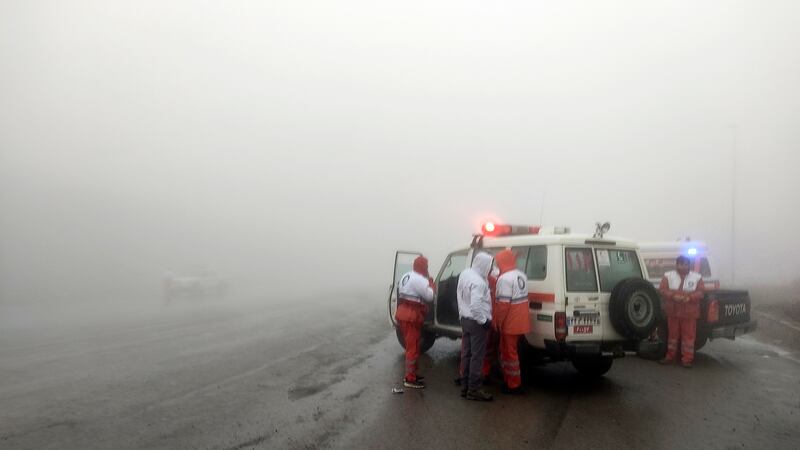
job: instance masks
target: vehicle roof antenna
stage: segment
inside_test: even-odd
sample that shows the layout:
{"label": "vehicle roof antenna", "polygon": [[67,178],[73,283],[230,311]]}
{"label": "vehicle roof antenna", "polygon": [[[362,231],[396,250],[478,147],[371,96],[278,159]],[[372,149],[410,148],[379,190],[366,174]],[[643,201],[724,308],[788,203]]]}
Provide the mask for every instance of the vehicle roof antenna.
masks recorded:
{"label": "vehicle roof antenna", "polygon": [[597,238],[602,239],[605,233],[607,233],[610,229],[610,224],[611,223],[607,222],[601,224],[600,222],[596,222],[596,229],[593,238]]}

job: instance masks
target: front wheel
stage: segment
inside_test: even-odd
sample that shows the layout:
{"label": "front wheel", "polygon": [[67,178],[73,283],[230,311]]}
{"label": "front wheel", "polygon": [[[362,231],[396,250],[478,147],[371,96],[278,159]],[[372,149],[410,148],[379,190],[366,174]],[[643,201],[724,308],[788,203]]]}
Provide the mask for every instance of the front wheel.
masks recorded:
{"label": "front wheel", "polygon": [[[424,353],[428,351],[434,344],[436,339],[436,334],[432,332],[423,330],[420,338],[420,353]],[[405,345],[404,338],[399,326],[395,327],[395,329],[397,338],[400,345],[405,349]]]}
{"label": "front wheel", "polygon": [[595,357],[586,357],[576,358],[572,360],[572,364],[581,376],[589,378],[597,378],[602,376],[609,371],[613,363],[613,359],[610,357],[604,357],[599,356]]}

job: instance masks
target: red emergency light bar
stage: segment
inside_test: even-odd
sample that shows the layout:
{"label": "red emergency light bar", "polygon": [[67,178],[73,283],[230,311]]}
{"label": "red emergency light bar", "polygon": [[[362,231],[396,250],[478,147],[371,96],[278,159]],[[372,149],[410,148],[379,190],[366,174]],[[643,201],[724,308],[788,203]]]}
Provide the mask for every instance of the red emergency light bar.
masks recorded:
{"label": "red emergency light bar", "polygon": [[482,225],[481,230],[482,235],[494,237],[501,236],[521,235],[532,234],[539,234],[541,226],[524,226],[518,225],[496,224],[492,222],[487,222]]}

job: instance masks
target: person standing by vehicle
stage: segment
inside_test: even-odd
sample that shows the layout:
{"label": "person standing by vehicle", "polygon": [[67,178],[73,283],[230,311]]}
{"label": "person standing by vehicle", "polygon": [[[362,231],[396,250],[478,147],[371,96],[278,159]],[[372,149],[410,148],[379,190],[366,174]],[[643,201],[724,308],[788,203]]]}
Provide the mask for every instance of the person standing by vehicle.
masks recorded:
{"label": "person standing by vehicle", "polygon": [[402,333],[405,346],[405,367],[404,386],[408,388],[422,389],[426,386],[417,374],[417,362],[420,352],[420,338],[427,310],[426,302],[433,302],[433,282],[428,273],[428,261],[423,255],[414,259],[412,271],[408,272],[401,277],[398,289],[398,306],[395,314],[395,318]]}
{"label": "person standing by vehicle", "polygon": [[460,321],[462,328],[462,351],[461,358],[464,369],[462,384],[462,395],[470,400],[491,401],[493,396],[482,389],[482,368],[484,360],[488,330],[491,326],[492,313],[490,293],[487,278],[492,265],[492,257],[484,252],[480,252],[474,257],[471,267],[464,270],[459,276],[457,291],[457,298]]}
{"label": "person standing by vehicle", "polygon": [[[499,351],[499,336],[493,325],[488,331],[487,334],[485,355],[482,367],[483,384],[488,386],[490,379],[491,372],[493,365],[497,359]],[[499,274],[499,270],[494,263],[487,278],[490,294],[492,311],[495,311],[496,299],[496,290]],[[494,325],[494,320],[491,321]]]}
{"label": "person standing by vehicle", "polygon": [[689,270],[689,258],[680,255],[676,260],[676,269],[665,273],[661,281],[659,288],[668,322],[668,331],[667,354],[659,363],[664,364],[672,364],[676,359],[679,339],[681,343],[681,364],[686,368],[691,368],[693,363],[697,321],[700,316],[700,301],[704,295],[704,286],[701,274]]}
{"label": "person standing by vehicle", "polygon": [[504,378],[504,384],[502,392],[513,395],[523,394],[520,366],[517,346],[521,336],[529,332],[531,328],[528,310],[528,296],[527,275],[516,267],[516,258],[513,252],[508,249],[497,253],[495,260],[500,272],[497,282],[495,308],[493,312],[493,324],[499,335],[500,362]]}
{"label": "person standing by vehicle", "polygon": [[[485,354],[482,369],[483,385],[489,384],[489,379],[491,372],[492,366],[497,357],[499,341],[497,334],[493,327],[490,327],[487,333]],[[494,310],[496,302],[495,296],[497,279],[500,271],[494,266],[487,278],[491,300],[492,310]],[[465,372],[470,361],[461,360],[459,366],[459,372],[458,376],[455,380],[455,385],[462,386],[462,379],[466,378]],[[461,351],[463,355],[464,340],[462,338],[462,347]]]}

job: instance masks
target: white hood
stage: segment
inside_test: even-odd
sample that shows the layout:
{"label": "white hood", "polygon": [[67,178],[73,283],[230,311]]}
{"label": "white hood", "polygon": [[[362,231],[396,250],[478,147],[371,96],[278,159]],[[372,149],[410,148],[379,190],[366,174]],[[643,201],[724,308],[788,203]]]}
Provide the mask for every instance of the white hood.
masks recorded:
{"label": "white hood", "polygon": [[492,318],[491,303],[491,298],[487,280],[487,276],[491,268],[493,259],[492,256],[484,252],[478,252],[474,258],[471,267],[464,270],[459,276],[457,291],[457,296],[459,315],[462,318],[472,319],[476,321],[480,324],[484,324]]}
{"label": "white hood", "polygon": [[473,260],[472,265],[473,270],[484,279],[488,279],[487,278],[492,266],[493,257],[485,252],[480,252],[475,255]]}

